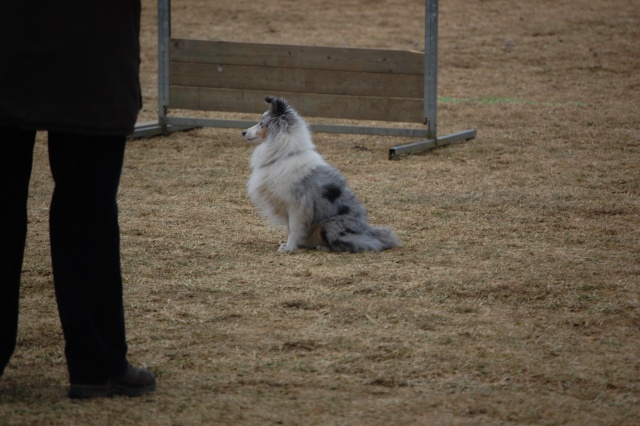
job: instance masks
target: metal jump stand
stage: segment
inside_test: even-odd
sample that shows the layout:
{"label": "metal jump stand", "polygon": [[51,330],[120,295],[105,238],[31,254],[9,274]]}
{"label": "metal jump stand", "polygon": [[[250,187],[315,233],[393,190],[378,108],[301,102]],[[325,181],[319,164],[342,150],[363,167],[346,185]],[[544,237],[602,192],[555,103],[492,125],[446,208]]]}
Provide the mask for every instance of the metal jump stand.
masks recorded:
{"label": "metal jump stand", "polygon": [[[423,107],[423,119],[427,129],[400,129],[396,128],[314,124],[310,126],[312,131],[334,133],[374,134],[379,135],[425,137],[425,139],[414,143],[389,148],[389,159],[396,159],[402,155],[426,151],[464,140],[475,139],[476,129],[467,130],[441,137],[437,137],[437,75],[438,43],[438,0],[425,0],[425,51],[423,56],[424,66]],[[236,128],[248,127],[255,123],[247,121],[179,117],[167,116],[170,105],[170,88],[171,11],[170,0],[158,0],[158,122],[138,124],[132,137],[145,137],[204,126]],[[366,98],[354,97],[356,103]]]}
{"label": "metal jump stand", "polygon": [[430,150],[460,141],[474,139],[477,134],[475,129],[466,130],[441,137],[437,136],[437,86],[438,64],[438,0],[425,0],[425,42],[424,65],[424,109],[425,123],[427,127],[427,136],[426,140],[395,147],[389,149],[389,159],[395,159],[404,154],[416,153]]}

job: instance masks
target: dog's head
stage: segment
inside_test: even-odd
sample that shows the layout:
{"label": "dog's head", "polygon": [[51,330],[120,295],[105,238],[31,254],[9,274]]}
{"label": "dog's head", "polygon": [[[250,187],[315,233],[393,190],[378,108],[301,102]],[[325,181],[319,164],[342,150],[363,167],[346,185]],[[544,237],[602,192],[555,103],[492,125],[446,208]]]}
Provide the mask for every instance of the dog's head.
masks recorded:
{"label": "dog's head", "polygon": [[296,111],[289,105],[285,99],[269,96],[264,99],[270,105],[270,109],[264,113],[259,123],[254,126],[247,129],[242,132],[243,137],[250,142],[260,143],[267,139],[270,135],[286,132],[289,127],[300,121],[300,119]]}

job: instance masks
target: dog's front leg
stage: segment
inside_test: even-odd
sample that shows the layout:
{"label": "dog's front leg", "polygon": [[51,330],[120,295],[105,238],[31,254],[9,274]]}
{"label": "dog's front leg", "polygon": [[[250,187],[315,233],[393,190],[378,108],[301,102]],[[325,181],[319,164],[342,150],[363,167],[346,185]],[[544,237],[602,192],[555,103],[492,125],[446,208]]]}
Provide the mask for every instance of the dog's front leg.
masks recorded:
{"label": "dog's front leg", "polygon": [[285,243],[281,243],[277,251],[280,252],[284,253],[293,251],[297,248],[297,244],[292,250],[287,247],[291,247],[292,243],[291,232],[291,227],[288,223],[287,226],[287,242]]}
{"label": "dog's front leg", "polygon": [[287,242],[280,245],[278,252],[291,252],[295,251],[298,247],[298,238],[299,233],[297,230],[296,226],[292,226],[291,221],[291,217],[290,222],[288,226],[288,233]]}
{"label": "dog's front leg", "polygon": [[288,235],[287,242],[280,245],[278,252],[293,252],[299,247],[299,243],[304,236],[305,228],[304,214],[302,209],[289,209]]}

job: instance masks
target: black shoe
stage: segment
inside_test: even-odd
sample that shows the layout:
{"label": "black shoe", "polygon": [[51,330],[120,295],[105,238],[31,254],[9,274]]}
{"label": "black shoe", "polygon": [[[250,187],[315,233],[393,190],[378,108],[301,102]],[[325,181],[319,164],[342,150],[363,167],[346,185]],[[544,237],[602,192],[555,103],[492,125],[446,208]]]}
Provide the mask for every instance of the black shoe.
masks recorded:
{"label": "black shoe", "polygon": [[71,384],[69,394],[69,398],[84,398],[111,397],[118,395],[133,397],[140,396],[155,391],[156,387],[156,381],[154,376],[149,370],[128,365],[127,369],[123,375],[109,380],[105,383],[99,384]]}

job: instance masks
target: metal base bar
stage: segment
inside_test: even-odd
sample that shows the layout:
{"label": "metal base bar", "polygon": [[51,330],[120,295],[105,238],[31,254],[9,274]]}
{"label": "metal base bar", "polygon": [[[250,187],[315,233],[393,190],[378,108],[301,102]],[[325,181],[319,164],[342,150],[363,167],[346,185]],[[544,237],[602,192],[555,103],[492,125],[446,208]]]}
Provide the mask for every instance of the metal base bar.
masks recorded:
{"label": "metal base bar", "polygon": [[[369,135],[395,136],[420,138],[427,136],[427,129],[421,129],[396,128],[380,127],[350,126],[344,125],[309,124],[310,130],[315,132],[326,133],[356,134]],[[180,117],[167,117],[167,124],[172,125],[187,126],[208,127],[239,128],[244,129],[255,125],[257,121],[214,119]]]}
{"label": "metal base bar", "polygon": [[129,139],[136,139],[166,134],[177,131],[185,131],[197,128],[200,126],[189,126],[168,124],[165,128],[158,122],[147,122],[136,125],[133,133],[129,137]]}
{"label": "metal base bar", "polygon": [[427,136],[427,129],[421,129],[399,128],[377,127],[354,126],[336,125],[313,124],[309,125],[312,131],[323,133],[357,134],[362,135],[396,136],[399,137],[411,137],[418,138]]}
{"label": "metal base bar", "polygon": [[186,126],[205,127],[228,128],[246,129],[255,125],[259,121],[220,119],[197,118],[193,117],[167,117],[167,123],[173,125]]}
{"label": "metal base bar", "polygon": [[476,129],[471,129],[438,138],[395,147],[389,149],[389,160],[397,159],[402,155],[427,151],[457,142],[465,140],[475,139],[477,134]]}

